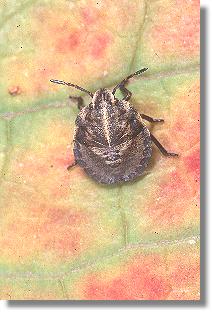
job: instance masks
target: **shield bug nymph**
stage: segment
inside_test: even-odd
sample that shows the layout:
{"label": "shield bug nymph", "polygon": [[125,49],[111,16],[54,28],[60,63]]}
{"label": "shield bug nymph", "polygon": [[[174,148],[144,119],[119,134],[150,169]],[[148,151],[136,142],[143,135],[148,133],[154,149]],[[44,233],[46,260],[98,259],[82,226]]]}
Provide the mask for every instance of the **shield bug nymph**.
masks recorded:
{"label": "shield bug nymph", "polygon": [[[111,90],[105,88],[97,90],[94,94],[79,86],[59,80],[50,80],[51,82],[65,85],[73,87],[87,93],[92,98],[91,102],[88,106],[84,106],[82,97],[69,97],[77,100],[80,111],[76,119],[74,135],[74,147],[73,149],[75,161],[68,169],[77,164],[83,168],[87,173],[90,176],[100,183],[110,184],[133,180],[142,174],[147,166],[152,155],[152,143],[154,143],[165,156],[179,156],[175,153],[171,153],[167,151],[148,129],[143,120],[151,122],[163,122],[163,119],[156,119],[139,113],[130,105],[129,100],[132,94],[126,87],[127,82],[133,77],[139,75],[148,69],[144,68],[130,75],[123,80]],[[115,92],[119,89],[122,93],[124,98],[120,100],[115,97]]]}

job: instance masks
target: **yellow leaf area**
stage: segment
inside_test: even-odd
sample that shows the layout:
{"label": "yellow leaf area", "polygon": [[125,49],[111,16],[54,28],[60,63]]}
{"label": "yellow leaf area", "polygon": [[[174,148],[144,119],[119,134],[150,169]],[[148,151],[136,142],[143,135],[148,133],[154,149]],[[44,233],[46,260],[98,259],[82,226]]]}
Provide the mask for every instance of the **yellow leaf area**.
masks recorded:
{"label": "yellow leaf area", "polygon": [[[199,59],[199,2],[195,0],[134,0],[112,1],[108,0],[72,1],[10,1],[0,1],[0,39],[1,43],[0,58],[0,218],[0,299],[135,300],[200,300],[199,262]],[[132,80],[128,86],[133,95],[130,103],[140,112],[151,116],[166,119],[163,124],[152,125],[147,122],[149,129],[168,150],[179,154],[178,158],[165,158],[157,148],[153,148],[153,156],[144,175],[132,182],[111,186],[98,184],[78,166],[67,172],[67,167],[73,160],[72,141],[75,121],[78,111],[76,104],[67,97],[71,94],[82,95],[75,90],[51,84],[48,79],[59,79],[78,84],[92,92],[101,87],[112,87],[127,75],[143,67],[150,68],[142,77]]]}

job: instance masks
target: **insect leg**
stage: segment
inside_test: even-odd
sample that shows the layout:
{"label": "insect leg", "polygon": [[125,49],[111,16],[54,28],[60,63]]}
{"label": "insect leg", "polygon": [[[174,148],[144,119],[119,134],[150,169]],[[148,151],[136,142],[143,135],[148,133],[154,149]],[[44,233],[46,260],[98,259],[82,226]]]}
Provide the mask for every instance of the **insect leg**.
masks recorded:
{"label": "insect leg", "polygon": [[147,115],[143,114],[141,114],[141,117],[146,120],[153,123],[154,122],[164,122],[164,119],[157,118],[153,118]]}
{"label": "insect leg", "polygon": [[68,166],[67,169],[68,171],[72,170],[70,169],[75,166],[76,164],[77,166],[77,163],[75,159],[74,159],[73,163]]}
{"label": "insect leg", "polygon": [[83,98],[82,97],[70,96],[69,97],[70,99],[75,100],[76,100],[77,104],[79,110],[85,106],[83,100]]}
{"label": "insect leg", "polygon": [[131,97],[132,95],[132,93],[123,85],[119,87],[124,96],[124,98],[122,100],[128,101]]}
{"label": "insect leg", "polygon": [[170,152],[168,152],[156,138],[151,134],[150,135],[153,142],[158,148],[164,156],[178,156],[178,154]]}

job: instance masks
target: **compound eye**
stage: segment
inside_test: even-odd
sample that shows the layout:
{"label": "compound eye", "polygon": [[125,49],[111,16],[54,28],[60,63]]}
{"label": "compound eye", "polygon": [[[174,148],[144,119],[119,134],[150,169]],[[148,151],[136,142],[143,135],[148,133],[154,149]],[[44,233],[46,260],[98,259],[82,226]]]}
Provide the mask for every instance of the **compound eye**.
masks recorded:
{"label": "compound eye", "polygon": [[140,124],[136,117],[133,115],[130,117],[130,122],[129,122],[131,127],[133,130],[139,127],[139,123]]}

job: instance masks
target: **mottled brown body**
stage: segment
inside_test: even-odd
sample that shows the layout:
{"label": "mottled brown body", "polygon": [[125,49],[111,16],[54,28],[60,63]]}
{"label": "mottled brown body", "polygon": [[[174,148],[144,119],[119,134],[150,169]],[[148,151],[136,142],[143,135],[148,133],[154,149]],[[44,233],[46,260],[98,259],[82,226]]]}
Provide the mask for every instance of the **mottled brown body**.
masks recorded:
{"label": "mottled brown body", "polygon": [[147,165],[152,153],[150,133],[146,126],[142,122],[140,115],[130,106],[128,102],[115,99],[111,91],[106,89],[101,89],[94,94],[93,102],[88,106],[83,108],[80,112],[76,120],[76,125],[74,137],[74,153],[77,164],[84,168],[87,173],[99,182],[109,184],[132,180],[136,177],[142,174]]}
{"label": "mottled brown body", "polygon": [[[150,132],[143,122],[144,119],[150,122],[163,122],[163,119],[155,119],[146,115],[138,113],[128,102],[132,94],[125,86],[129,79],[144,72],[148,68],[143,68],[126,78],[113,88],[112,92],[108,89],[103,89],[97,90],[94,94],[76,85],[57,80],[51,80],[52,82],[69,86],[74,87],[88,94],[92,97],[92,101],[88,106],[84,107],[82,98],[70,97],[78,101],[78,106],[80,110],[75,123],[74,140],[74,149],[75,163],[68,168],[76,164],[80,165],[87,173],[90,176],[100,183],[110,184],[133,180],[144,172],[152,155],[152,142],[156,145],[165,156],[177,156],[177,154],[168,152],[154,136]],[[118,100],[115,96],[116,89],[120,89],[124,96],[123,100]]]}

